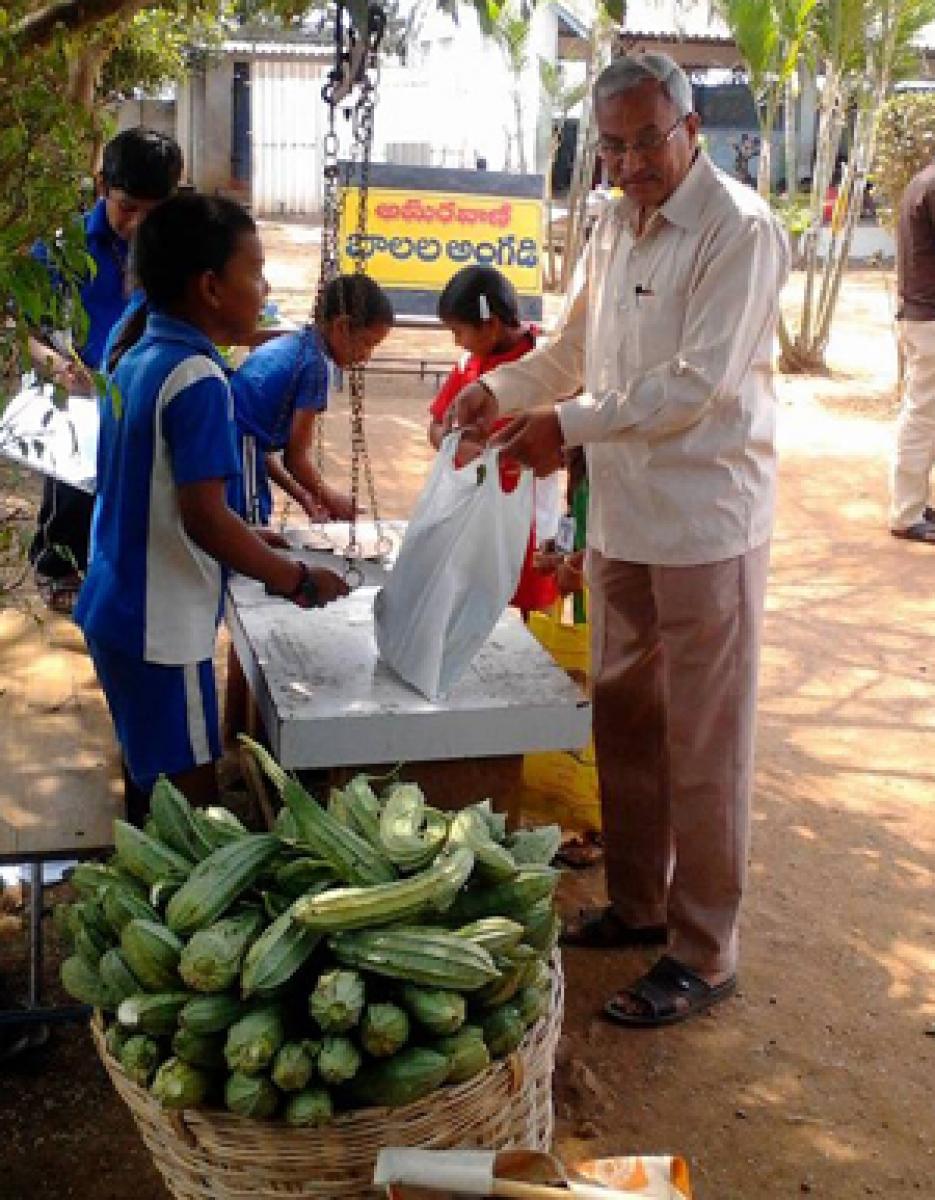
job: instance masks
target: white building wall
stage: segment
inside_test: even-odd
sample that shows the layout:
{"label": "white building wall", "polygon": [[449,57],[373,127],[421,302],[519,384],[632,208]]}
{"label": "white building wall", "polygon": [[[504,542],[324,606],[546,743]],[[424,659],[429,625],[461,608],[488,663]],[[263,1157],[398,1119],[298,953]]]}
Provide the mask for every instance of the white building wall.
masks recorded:
{"label": "white building wall", "polygon": [[300,60],[254,60],[251,65],[252,208],[259,215],[302,215],[320,212],[322,202],[323,140],[326,127],[325,108],[321,95],[327,69],[319,63]]}

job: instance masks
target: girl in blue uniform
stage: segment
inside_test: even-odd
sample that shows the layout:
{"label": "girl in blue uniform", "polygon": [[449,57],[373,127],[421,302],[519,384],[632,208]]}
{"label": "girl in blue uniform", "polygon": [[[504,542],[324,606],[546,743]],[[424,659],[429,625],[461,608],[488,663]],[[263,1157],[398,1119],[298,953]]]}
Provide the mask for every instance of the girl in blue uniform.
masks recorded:
{"label": "girl in blue uniform", "polygon": [[134,269],[147,297],[149,311],[142,337],[128,348],[141,323],[128,321],[113,353],[112,402],[103,404],[98,455],[98,478],[89,569],[75,609],[108,703],[124,758],[130,819],[144,817],[149,792],[158,774],[165,773],[196,803],[211,803],[217,796],[215,763],[221,751],[213,662],[225,571],[231,569],[264,582],[269,590],[305,607],[325,603],[348,591],[340,578],[327,570],[315,570],[274,548],[227,506],[227,487],[239,470],[231,393],[216,344],[238,343],[252,336],[266,292],[262,250],[253,221],[239,205],[217,198],[191,194],[174,197],[152,212],[138,228]]}
{"label": "girl in blue uniform", "polygon": [[295,332],[274,338],[253,351],[230,379],[241,454],[246,436],[253,436],[255,447],[256,510],[250,514],[242,485],[237,484],[231,503],[244,517],[268,525],[273,507],[269,481],[275,482],[314,520],[348,520],[352,515],[352,499],[327,484],[314,464],[315,423],[319,414],[327,407],[330,363],[342,368],[366,362],[388,334],[394,322],[393,308],[383,290],[370,278],[357,274],[339,276],[325,287],[315,322]]}

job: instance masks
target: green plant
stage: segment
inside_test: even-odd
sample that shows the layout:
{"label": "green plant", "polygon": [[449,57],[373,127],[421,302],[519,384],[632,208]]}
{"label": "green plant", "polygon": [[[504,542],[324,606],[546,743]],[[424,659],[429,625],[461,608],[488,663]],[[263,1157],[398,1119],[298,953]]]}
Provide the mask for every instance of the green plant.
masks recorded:
{"label": "green plant", "polygon": [[907,184],[918,171],[935,161],[935,93],[910,93],[893,97],[884,104],[880,117],[875,156],[871,175],[878,214],[882,222],[891,227],[895,224],[901,198]]}

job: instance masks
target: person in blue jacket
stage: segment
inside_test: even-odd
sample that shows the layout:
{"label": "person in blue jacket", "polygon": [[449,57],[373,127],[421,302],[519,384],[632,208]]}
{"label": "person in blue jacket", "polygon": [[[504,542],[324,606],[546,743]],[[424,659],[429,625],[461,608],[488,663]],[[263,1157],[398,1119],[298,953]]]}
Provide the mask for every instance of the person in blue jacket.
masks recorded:
{"label": "person in blue jacket", "polygon": [[[315,422],[327,406],[331,364],[341,368],[366,362],[388,334],[395,320],[392,306],[384,291],[371,279],[358,273],[335,277],[324,289],[315,321],[294,332],[275,337],[254,350],[230,378],[242,462],[254,454],[232,489],[231,504],[244,518],[261,525],[269,524],[274,506],[270,482],[277,484],[313,520],[349,520],[353,511],[351,498],[327,483],[314,463]],[[255,495],[249,498],[242,479],[255,474]]]}
{"label": "person in blue jacket", "polygon": [[[70,352],[53,331],[34,333],[30,339],[31,358],[39,376],[61,385],[71,394],[95,395],[93,373],[101,368],[104,346],[127,306],[127,263],[129,242],[138,225],[149,212],[175,192],[182,172],[182,154],[175,140],[161,133],[140,126],[121,132],[104,147],[101,175],[102,195],[84,218],[86,245],[93,267],[79,294],[89,322],[84,343]],[[41,591],[52,607],[68,612],[87,566],[93,495],[47,477],[35,533],[28,553]],[[41,242],[33,248],[33,256],[46,263],[49,253]]]}
{"label": "person in blue jacket", "polygon": [[145,818],[150,790],[160,774],[166,775],[196,804],[212,803],[218,794],[215,764],[221,753],[214,659],[226,572],[233,570],[265,583],[268,591],[302,607],[320,606],[348,592],[342,579],[271,547],[272,534],[249,527],[227,504],[229,482],[239,471],[230,387],[217,347],[250,339],[266,294],[262,249],[253,219],[232,200],[180,194],[157,208],[141,224],[135,240],[136,273],[147,298],[145,321],[126,321],[113,348],[110,382],[119,398],[102,401],[91,558],[75,611],[109,707],[124,760],[128,818],[138,824]]}

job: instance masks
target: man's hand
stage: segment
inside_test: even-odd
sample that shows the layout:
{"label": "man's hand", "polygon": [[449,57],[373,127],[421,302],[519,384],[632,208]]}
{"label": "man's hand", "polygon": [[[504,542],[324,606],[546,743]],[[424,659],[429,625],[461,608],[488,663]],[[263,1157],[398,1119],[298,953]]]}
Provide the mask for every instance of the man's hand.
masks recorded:
{"label": "man's hand", "polygon": [[486,448],[485,443],[477,440],[466,432],[459,440],[454,459],[454,467],[459,468],[464,467],[482,455]]}
{"label": "man's hand", "polygon": [[553,410],[521,414],[512,420],[491,439],[490,446],[500,449],[500,457],[510,459],[533,469],[536,475],[544,477],[563,467],[563,435],[557,413]]}
{"label": "man's hand", "polygon": [[464,388],[449,407],[444,419],[444,433],[448,434],[455,428],[460,428],[470,431],[471,440],[484,443],[490,435],[498,414],[498,404],[492,393],[479,383],[475,382]]}

